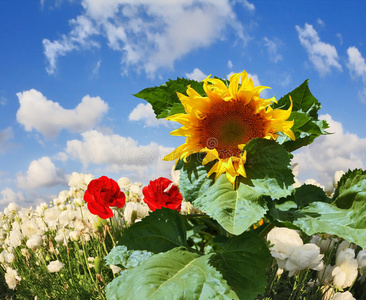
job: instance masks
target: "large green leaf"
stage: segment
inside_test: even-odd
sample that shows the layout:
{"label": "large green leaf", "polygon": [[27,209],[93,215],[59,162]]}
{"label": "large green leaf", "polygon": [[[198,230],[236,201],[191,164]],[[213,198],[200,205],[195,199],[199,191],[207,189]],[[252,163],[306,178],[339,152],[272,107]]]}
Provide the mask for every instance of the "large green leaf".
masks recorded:
{"label": "large green leaf", "polygon": [[273,107],[276,108],[287,109],[290,105],[290,95],[293,102],[293,108],[289,120],[294,120],[294,125],[292,129],[296,138],[295,141],[290,140],[287,136],[281,134],[277,141],[282,144],[289,151],[293,151],[303,146],[311,144],[315,138],[328,133],[324,130],[328,128],[326,121],[318,119],[318,112],[321,107],[320,103],[312,94],[308,86],[308,80],[305,80],[301,85],[294,90],[278,100],[278,104],[274,104]]}
{"label": "large green leaf", "polygon": [[267,282],[266,271],[272,261],[270,253],[264,241],[256,235],[252,233],[245,233],[241,235],[233,237],[228,241],[221,251],[210,257],[210,261],[214,267],[222,273],[227,282],[241,299],[246,300],[250,300],[255,299],[257,295],[264,292]]}
{"label": "large green leaf", "polygon": [[187,246],[185,226],[181,216],[177,211],[166,208],[162,208],[153,212],[148,216],[142,219],[141,221],[134,224],[123,234],[119,241],[118,245],[125,245],[130,250],[144,250],[155,253],[163,252],[179,246]]}
{"label": "large green leaf", "polygon": [[246,230],[253,224],[259,221],[267,211],[267,206],[261,197],[268,196],[272,198],[278,198],[285,197],[292,192],[293,176],[290,166],[290,159],[291,155],[280,145],[273,141],[261,139],[254,139],[247,143],[244,149],[247,151],[247,162],[245,166],[248,178],[241,178],[238,189],[234,189],[232,185],[227,179],[225,174],[221,175],[214,184],[212,178],[206,178],[208,168],[198,166],[195,159],[191,168],[183,169],[181,186],[180,188],[184,196],[188,198],[196,206],[220,223],[223,228],[229,232],[236,235],[240,234]]}
{"label": "large green leaf", "polygon": [[310,203],[310,199],[306,197],[306,193],[302,193],[305,200],[301,200],[302,204],[307,204],[304,208],[297,209],[300,205],[296,205],[294,197],[289,197],[275,202],[276,212],[272,211],[272,216],[289,227],[293,225],[302,230],[309,235],[320,233],[325,233],[341,237],[362,247],[366,247],[366,171],[358,170],[348,172],[342,177],[334,194],[332,203],[328,203],[329,199],[323,197],[318,191],[312,194],[314,202]]}
{"label": "large green leaf", "polygon": [[181,299],[226,299],[230,300],[239,298],[223,278],[220,272],[208,263],[212,254],[201,256],[199,254],[190,252],[184,248],[175,248],[167,252],[154,255],[139,266],[134,268],[113,280],[106,288],[107,299],[112,300],[129,300],[164,299],[168,300]]}
{"label": "large green leaf", "polygon": [[134,95],[135,96],[143,99],[149,102],[152,106],[157,118],[164,118],[171,115],[179,113],[185,113],[184,108],[179,99],[176,93],[179,92],[185,94],[188,86],[189,85],[202,95],[205,95],[202,82],[199,82],[182,78],[178,78],[175,80],[170,80],[164,84],[160,86],[156,87],[147,88]]}

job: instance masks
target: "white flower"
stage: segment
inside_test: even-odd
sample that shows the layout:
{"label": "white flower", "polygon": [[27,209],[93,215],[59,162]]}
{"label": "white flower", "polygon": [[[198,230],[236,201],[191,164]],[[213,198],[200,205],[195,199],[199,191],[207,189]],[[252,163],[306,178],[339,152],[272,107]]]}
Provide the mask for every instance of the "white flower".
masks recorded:
{"label": "white flower", "polygon": [[136,184],[132,184],[129,189],[131,194],[134,195],[139,195],[137,196],[141,195],[141,188],[140,186]]}
{"label": "white flower", "polygon": [[345,291],[347,292],[338,292],[333,295],[330,299],[331,300],[356,300],[353,296],[349,291]]}
{"label": "white flower", "polygon": [[318,273],[318,279],[322,284],[327,283],[331,283],[333,279],[332,272],[334,268],[333,266],[329,265],[325,265]]}
{"label": "white flower", "polygon": [[129,189],[129,187],[130,187],[132,183],[131,183],[130,179],[129,179],[126,177],[121,177],[117,182],[121,189]]}
{"label": "white flower", "polygon": [[359,252],[357,256],[357,260],[359,269],[361,270],[366,269],[366,249],[364,249],[360,251]]}
{"label": "white flower", "polygon": [[36,222],[32,220],[24,219],[26,220],[23,220],[21,228],[22,232],[25,237],[30,238],[34,235],[38,233],[39,229],[38,226]]}
{"label": "white flower", "polygon": [[80,232],[76,231],[71,231],[69,235],[69,238],[74,241],[78,241],[80,237]]}
{"label": "white flower", "polygon": [[86,190],[88,185],[90,182],[90,181],[94,179],[94,176],[90,174],[86,174],[74,172],[68,177],[69,181],[68,185],[77,189],[79,189]]}
{"label": "white flower", "polygon": [[15,261],[15,257],[14,253],[10,252],[8,254],[7,252],[6,261],[7,263],[11,264]]}
{"label": "white flower", "polygon": [[289,271],[289,276],[292,276],[296,271],[300,271],[306,269],[312,269],[318,271],[323,268],[323,264],[322,259],[324,255],[320,254],[320,249],[316,244],[308,243],[295,248],[290,256],[286,262],[285,269]]}
{"label": "white flower", "polygon": [[9,288],[14,290],[15,289],[17,284],[21,279],[21,278],[22,277],[18,276],[17,271],[9,267],[7,267],[5,275],[5,280]]}
{"label": "white flower", "polygon": [[140,220],[146,216],[147,216],[149,212],[149,208],[148,207],[145,203],[133,202],[127,202],[124,209],[124,218],[126,221],[128,225],[134,224],[136,221]]}
{"label": "white flower", "polygon": [[122,269],[120,267],[113,265],[109,265],[109,266],[111,269],[113,273],[114,274],[119,273]]}
{"label": "white flower", "polygon": [[73,223],[76,218],[76,213],[75,211],[66,209],[67,210],[62,211],[59,216],[59,219],[58,219],[61,226],[65,227],[68,226],[72,227],[73,225]]}
{"label": "white flower", "polygon": [[50,273],[56,273],[60,271],[64,266],[65,265],[61,262],[57,260],[56,261],[52,261],[48,264],[47,268]]}
{"label": "white flower", "polygon": [[55,206],[50,208],[49,208],[44,211],[44,220],[50,228],[55,229],[58,225],[59,224],[58,219],[61,212],[57,206]]}
{"label": "white flower", "polygon": [[19,206],[16,203],[12,202],[8,204],[7,209],[9,213],[14,214],[19,210]]}
{"label": "white flower", "polygon": [[74,202],[77,207],[81,207],[84,206],[85,202],[86,203],[83,198],[74,198]]}
{"label": "white flower", "polygon": [[48,208],[48,204],[45,202],[44,202],[40,204],[36,207],[36,212],[37,212],[39,216],[43,216],[44,215],[44,211]]}
{"label": "white flower", "polygon": [[340,170],[338,171],[336,171],[333,178],[333,186],[336,188],[338,185],[338,183],[340,179],[345,173],[344,171]]}
{"label": "white flower", "polygon": [[324,253],[333,248],[335,242],[332,238],[323,236],[321,235],[315,235],[311,238],[310,242],[319,246],[322,253]]}
{"label": "white flower", "polygon": [[9,243],[11,247],[16,248],[16,247],[21,245],[23,238],[23,236],[21,232],[17,229],[13,229],[10,233],[9,238]]}
{"label": "white flower", "polygon": [[351,286],[358,274],[358,264],[356,259],[354,258],[355,256],[354,249],[347,248],[342,251],[337,255],[336,260],[336,265],[332,272],[333,279],[333,283],[334,287],[340,290],[347,287]]}
{"label": "white flower", "polygon": [[37,234],[28,239],[27,243],[26,241],[26,246],[31,249],[33,250],[39,247],[43,244],[43,240],[41,236],[42,235]]}
{"label": "white flower", "polygon": [[67,245],[67,242],[69,238],[70,230],[65,228],[63,228],[58,231],[55,237],[55,241],[59,244],[63,243],[63,245]]}
{"label": "white flower", "polygon": [[338,256],[340,252],[346,249],[346,248],[350,248],[354,249],[355,247],[354,245],[345,240],[343,240],[338,246],[336,253],[336,256]]}
{"label": "white flower", "polygon": [[284,268],[287,260],[290,256],[294,250],[296,248],[303,245],[303,241],[299,235],[295,230],[289,229],[285,227],[275,227],[268,233],[267,238],[274,246],[270,248],[271,255],[275,258],[280,268]]}

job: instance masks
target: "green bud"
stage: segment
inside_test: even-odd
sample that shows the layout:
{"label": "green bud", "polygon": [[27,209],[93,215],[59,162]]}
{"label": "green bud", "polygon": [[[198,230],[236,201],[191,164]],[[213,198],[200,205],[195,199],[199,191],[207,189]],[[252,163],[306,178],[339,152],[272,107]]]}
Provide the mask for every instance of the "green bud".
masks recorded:
{"label": "green bud", "polygon": [[101,273],[102,263],[102,259],[101,261],[100,257],[96,256],[98,257],[95,257],[94,263],[95,269],[97,274],[100,274]]}

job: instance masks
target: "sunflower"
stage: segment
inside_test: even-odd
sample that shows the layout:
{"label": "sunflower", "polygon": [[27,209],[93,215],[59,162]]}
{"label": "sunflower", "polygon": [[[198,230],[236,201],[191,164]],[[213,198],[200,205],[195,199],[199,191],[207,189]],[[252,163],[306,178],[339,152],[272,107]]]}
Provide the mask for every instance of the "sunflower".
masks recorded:
{"label": "sunflower", "polygon": [[291,105],[288,110],[272,109],[271,104],[277,102],[275,98],[263,99],[259,97],[261,91],[269,87],[259,86],[255,87],[245,71],[231,75],[229,87],[221,79],[206,78],[203,82],[203,87],[207,96],[202,96],[189,86],[186,91],[187,95],[176,93],[186,112],[173,115],[165,119],[178,122],[183,126],[171,132],[171,135],[186,137],[186,142],[167,155],[164,160],[182,159],[186,162],[187,157],[194,153],[202,152],[207,153],[201,164],[205,165],[211,161],[215,162],[207,176],[216,173],[215,180],[224,173],[233,185],[238,176],[246,177],[246,172],[244,167],[246,160],[246,153],[243,149],[247,142],[254,138],[276,140],[280,131],[294,141],[295,137],[291,129],[295,121],[287,121],[292,111],[292,100],[290,96]]}

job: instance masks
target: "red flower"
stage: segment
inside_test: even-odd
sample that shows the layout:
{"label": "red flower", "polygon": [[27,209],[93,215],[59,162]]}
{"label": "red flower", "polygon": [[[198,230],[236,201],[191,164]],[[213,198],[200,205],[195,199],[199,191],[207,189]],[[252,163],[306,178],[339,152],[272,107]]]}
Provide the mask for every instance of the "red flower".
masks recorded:
{"label": "red flower", "polygon": [[183,198],[179,191],[178,187],[175,185],[171,185],[170,189],[168,189],[169,185],[172,184],[172,181],[166,178],[161,177],[153,181],[150,181],[149,185],[143,188],[144,201],[149,207],[153,211],[154,211],[163,207],[170,208],[170,209],[180,211]]}
{"label": "red flower", "polygon": [[87,203],[88,208],[91,213],[97,215],[101,218],[105,219],[113,217],[113,213],[109,206],[121,208],[125,205],[125,196],[118,185],[116,181],[105,176],[101,177],[90,182],[84,195],[84,199]]}

